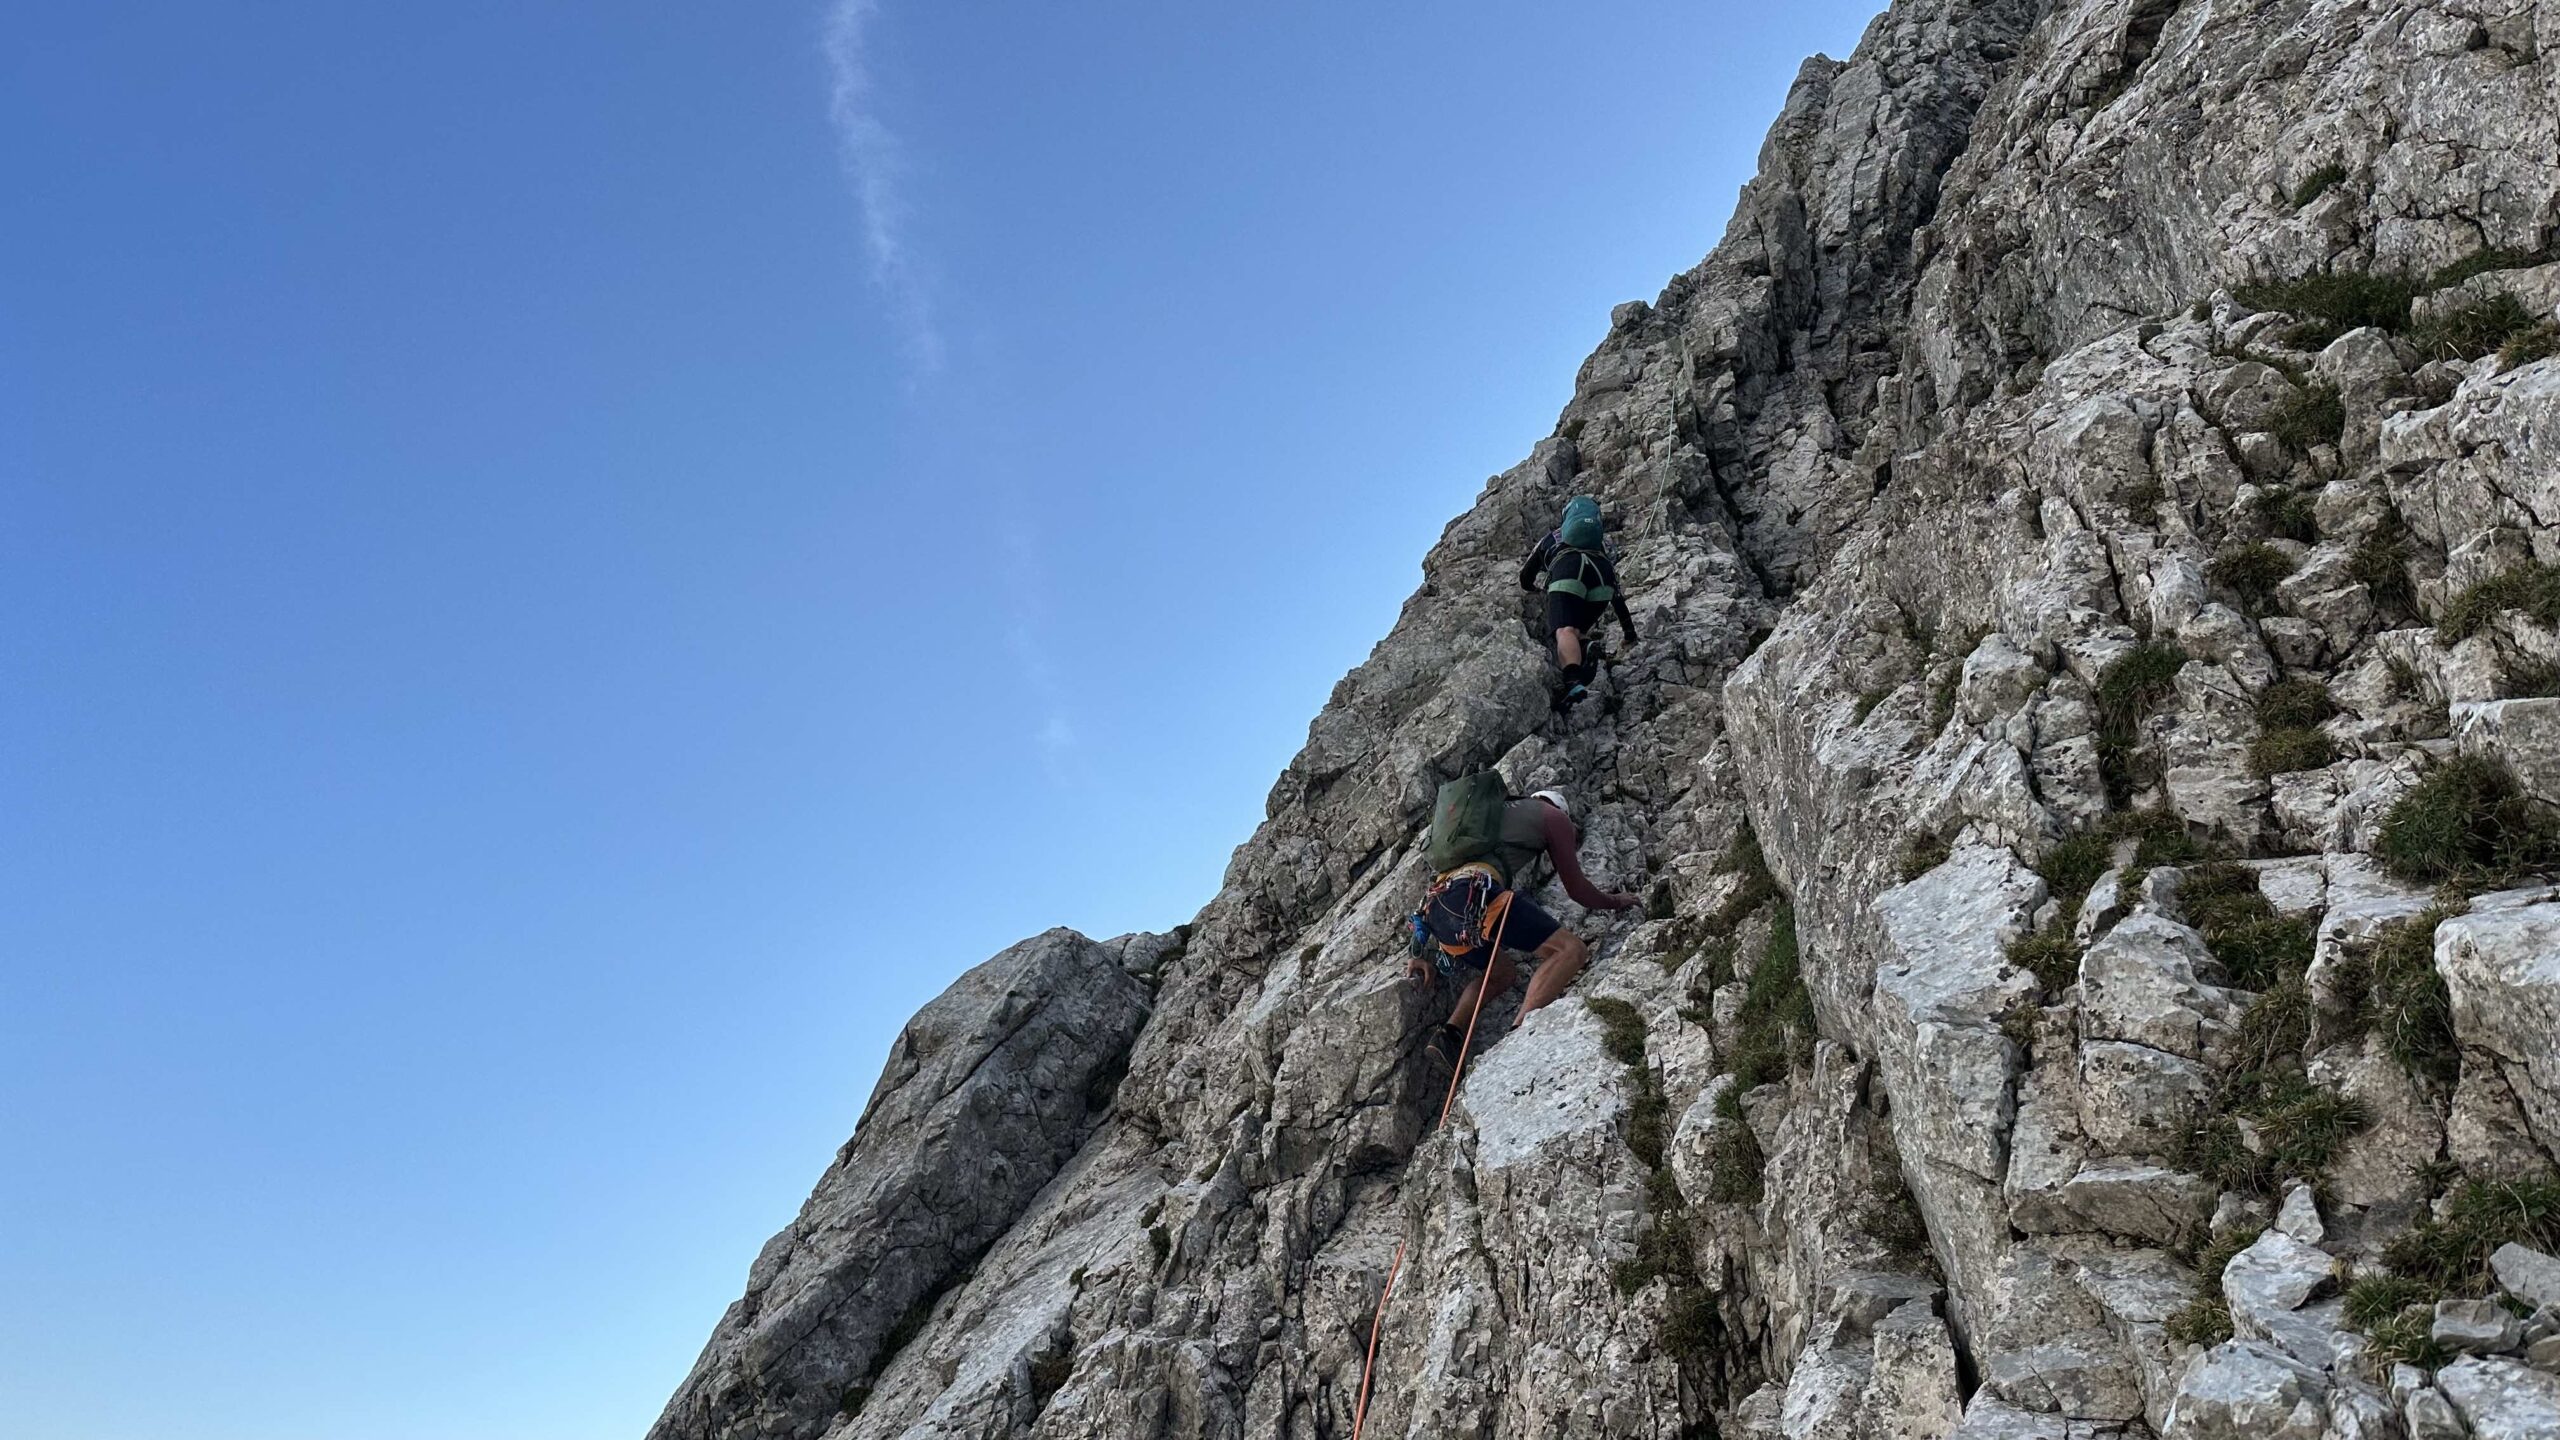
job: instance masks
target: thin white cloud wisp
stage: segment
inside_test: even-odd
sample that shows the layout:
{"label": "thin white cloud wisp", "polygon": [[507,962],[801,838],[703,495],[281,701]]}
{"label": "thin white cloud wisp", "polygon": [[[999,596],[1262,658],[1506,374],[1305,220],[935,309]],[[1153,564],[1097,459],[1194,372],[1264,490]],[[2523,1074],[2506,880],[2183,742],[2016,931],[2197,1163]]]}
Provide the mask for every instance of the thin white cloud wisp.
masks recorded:
{"label": "thin white cloud wisp", "polygon": [[928,287],[908,237],[909,214],[900,183],[905,167],[903,146],[878,110],[869,39],[880,9],[879,0],[838,0],[827,16],[823,43],[832,78],[830,112],[843,163],[854,190],[873,282],[883,295],[917,374],[930,375],[941,367],[944,347],[933,313]]}

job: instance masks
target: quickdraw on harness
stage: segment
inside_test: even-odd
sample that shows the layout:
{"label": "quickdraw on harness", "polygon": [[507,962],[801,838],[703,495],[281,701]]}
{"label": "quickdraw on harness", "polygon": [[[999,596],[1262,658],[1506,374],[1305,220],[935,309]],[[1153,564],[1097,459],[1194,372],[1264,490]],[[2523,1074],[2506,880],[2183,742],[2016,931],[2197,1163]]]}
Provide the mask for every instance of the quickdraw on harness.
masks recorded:
{"label": "quickdraw on harness", "polygon": [[1452,976],[1456,963],[1500,937],[1514,893],[1499,869],[1487,861],[1470,862],[1435,878],[1427,891],[1421,908],[1409,919],[1409,946],[1413,955],[1431,955],[1440,975]]}
{"label": "quickdraw on harness", "polygon": [[1614,587],[1608,583],[1607,574],[1600,557],[1587,550],[1568,547],[1560,550],[1556,559],[1560,562],[1569,555],[1576,563],[1570,573],[1557,573],[1563,568],[1560,564],[1551,569],[1547,587],[1548,593],[1561,593],[1594,604],[1606,604],[1615,597]]}

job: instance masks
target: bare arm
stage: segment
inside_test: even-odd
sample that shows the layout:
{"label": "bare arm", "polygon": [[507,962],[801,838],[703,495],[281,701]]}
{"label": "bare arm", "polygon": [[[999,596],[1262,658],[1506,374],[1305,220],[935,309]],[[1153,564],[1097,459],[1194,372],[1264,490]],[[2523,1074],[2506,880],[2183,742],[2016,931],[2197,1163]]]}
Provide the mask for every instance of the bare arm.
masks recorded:
{"label": "bare arm", "polygon": [[1614,895],[1599,890],[1588,878],[1578,860],[1578,841],[1570,821],[1553,807],[1542,804],[1542,823],[1549,857],[1559,879],[1572,899],[1589,910],[1618,910],[1631,908],[1640,902],[1631,894]]}

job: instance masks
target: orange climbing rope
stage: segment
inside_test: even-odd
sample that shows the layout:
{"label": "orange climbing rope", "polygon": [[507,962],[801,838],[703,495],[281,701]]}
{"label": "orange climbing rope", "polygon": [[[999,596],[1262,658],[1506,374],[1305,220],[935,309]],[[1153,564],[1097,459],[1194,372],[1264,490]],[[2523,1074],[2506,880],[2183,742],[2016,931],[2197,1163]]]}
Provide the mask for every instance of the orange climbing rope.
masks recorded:
{"label": "orange climbing rope", "polygon": [[[1488,956],[1485,971],[1479,982],[1442,1111],[1434,1127],[1447,1121],[1471,1046],[1472,1039],[1490,984],[1491,974],[1499,959],[1512,907],[1505,904]],[[1374,1315],[1355,1412],[1352,1440],[1359,1440],[1363,1428],[1384,1311],[1393,1292],[1405,1252],[1405,1242],[1400,1240]]]}

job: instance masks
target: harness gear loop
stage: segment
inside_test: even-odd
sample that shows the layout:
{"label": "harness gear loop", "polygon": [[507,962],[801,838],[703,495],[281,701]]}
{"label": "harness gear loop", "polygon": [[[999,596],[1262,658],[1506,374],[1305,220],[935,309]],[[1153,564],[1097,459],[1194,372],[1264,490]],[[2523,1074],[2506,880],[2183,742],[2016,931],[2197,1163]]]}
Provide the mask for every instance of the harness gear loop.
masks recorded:
{"label": "harness gear loop", "polygon": [[[1484,974],[1478,981],[1477,993],[1437,1125],[1444,1124],[1450,1113],[1490,982],[1493,965],[1498,962],[1510,908],[1505,903]],[[1392,1295],[1407,1245],[1400,1240],[1374,1315],[1355,1412],[1352,1440],[1359,1440],[1363,1428],[1385,1308]]]}

